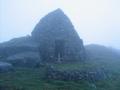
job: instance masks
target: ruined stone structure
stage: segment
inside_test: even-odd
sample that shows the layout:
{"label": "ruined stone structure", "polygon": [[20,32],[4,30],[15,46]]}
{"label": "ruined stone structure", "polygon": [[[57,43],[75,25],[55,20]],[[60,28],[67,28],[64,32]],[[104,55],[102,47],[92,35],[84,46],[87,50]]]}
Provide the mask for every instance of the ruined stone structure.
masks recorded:
{"label": "ruined stone structure", "polygon": [[46,61],[49,62],[58,61],[56,62],[73,61],[81,61],[85,59],[85,52],[83,44],[83,42],[78,35],[74,28],[74,27],[68,17],[59,9],[56,10],[50,13],[44,17],[40,20],[34,29],[32,33],[32,39],[37,42],[39,42],[39,49],[41,57],[42,60],[46,62]]}

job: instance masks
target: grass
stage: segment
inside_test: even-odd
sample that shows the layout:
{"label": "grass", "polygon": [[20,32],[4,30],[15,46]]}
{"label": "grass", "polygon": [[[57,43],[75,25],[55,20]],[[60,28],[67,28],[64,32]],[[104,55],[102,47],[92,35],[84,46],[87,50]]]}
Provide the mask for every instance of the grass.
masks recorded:
{"label": "grass", "polygon": [[53,64],[55,67],[61,70],[70,70],[81,69],[79,70],[90,69],[100,67],[104,67],[110,70],[111,72],[111,78],[106,79],[108,80],[103,80],[95,82],[94,84],[87,81],[67,81],[53,80],[49,80],[43,79],[45,75],[45,67],[35,68],[16,68],[15,71],[6,73],[0,73],[0,86],[4,86],[8,88],[5,90],[120,90],[120,69],[119,62],[115,62],[115,61],[109,63],[101,60],[98,61],[97,62],[95,61],[91,62],[91,61],[87,63],[75,63],[57,64]]}
{"label": "grass", "polygon": [[53,64],[53,66],[59,70],[63,71],[68,70],[85,70],[90,69],[88,70],[98,68],[98,66],[99,65],[95,64],[88,62],[82,62],[84,63],[79,62],[75,63],[77,62],[72,63],[74,62],[71,63],[70,61],[69,63],[57,64]]}
{"label": "grass", "polygon": [[[17,87],[21,88],[19,87],[27,88],[27,90],[31,90],[33,88],[35,88],[39,86],[39,88],[42,86],[43,82],[41,79],[43,73],[42,72],[40,69],[34,69],[30,68],[32,69],[26,68],[17,68],[15,71],[15,72],[4,73],[0,75],[0,85],[4,85],[9,86]],[[30,87],[31,89],[29,89]]]}
{"label": "grass", "polygon": [[[78,90],[80,89],[78,88],[83,88],[82,84],[74,82],[61,81],[55,80],[48,80],[42,79],[44,76],[44,68],[39,68],[35,69],[31,68],[18,68],[14,71],[16,72],[12,72],[4,73],[0,74],[0,85],[3,86],[8,87],[13,89],[10,90],[18,90],[18,89],[20,90],[24,89],[22,90],[45,90],[43,89],[48,90],[56,90],[60,89],[64,90],[68,89],[66,90]],[[79,90],[84,90],[85,89],[81,89]],[[15,89],[16,87],[17,89]]]}

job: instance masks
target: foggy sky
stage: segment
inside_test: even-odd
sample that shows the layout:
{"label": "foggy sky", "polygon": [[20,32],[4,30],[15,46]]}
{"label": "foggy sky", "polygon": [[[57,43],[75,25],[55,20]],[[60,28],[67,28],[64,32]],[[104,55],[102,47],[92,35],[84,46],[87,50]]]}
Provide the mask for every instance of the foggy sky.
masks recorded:
{"label": "foggy sky", "polygon": [[0,0],[0,42],[8,41],[9,40],[13,38],[18,37],[25,36],[31,33],[38,21],[48,13],[60,7],[71,20],[76,29],[79,34],[80,38],[82,38],[84,42],[84,44],[89,44],[94,43],[104,45],[111,47],[119,48],[120,50],[120,0]]}

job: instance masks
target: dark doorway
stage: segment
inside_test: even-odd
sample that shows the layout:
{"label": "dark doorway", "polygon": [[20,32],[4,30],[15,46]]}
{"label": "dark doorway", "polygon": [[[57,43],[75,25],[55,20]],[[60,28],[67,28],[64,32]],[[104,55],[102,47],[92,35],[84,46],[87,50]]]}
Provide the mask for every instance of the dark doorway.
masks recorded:
{"label": "dark doorway", "polygon": [[59,62],[60,60],[61,62],[62,57],[63,59],[64,53],[65,41],[63,40],[55,40],[55,56]]}

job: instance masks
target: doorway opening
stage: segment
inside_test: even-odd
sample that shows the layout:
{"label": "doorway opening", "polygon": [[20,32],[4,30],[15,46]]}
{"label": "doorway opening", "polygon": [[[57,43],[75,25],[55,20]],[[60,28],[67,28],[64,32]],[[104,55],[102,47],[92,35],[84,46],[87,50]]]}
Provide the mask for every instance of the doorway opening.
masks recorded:
{"label": "doorway opening", "polygon": [[63,40],[55,40],[55,57],[59,63],[60,62],[61,62],[63,58],[64,54],[65,45],[65,41]]}

